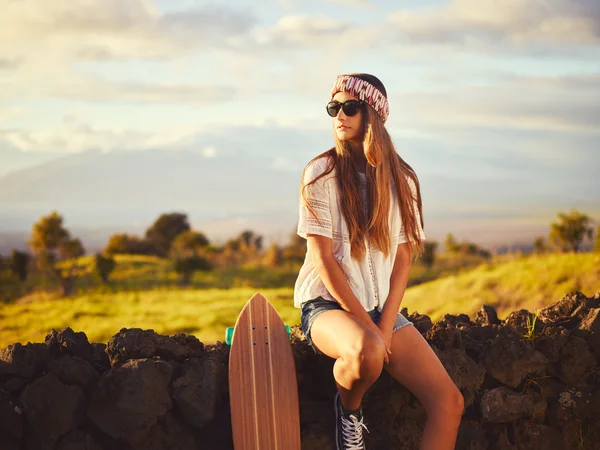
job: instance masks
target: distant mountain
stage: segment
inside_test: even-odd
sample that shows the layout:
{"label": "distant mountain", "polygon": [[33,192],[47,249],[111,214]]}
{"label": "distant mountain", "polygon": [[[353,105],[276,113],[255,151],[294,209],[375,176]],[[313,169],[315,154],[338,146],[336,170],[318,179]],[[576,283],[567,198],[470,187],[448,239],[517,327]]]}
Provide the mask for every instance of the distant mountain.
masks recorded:
{"label": "distant mountain", "polygon": [[[202,231],[214,242],[223,241],[248,228],[263,235],[266,241],[286,242],[296,226],[298,210],[298,191],[302,169],[307,162],[318,153],[319,147],[299,140],[288,143],[278,152],[276,142],[266,142],[262,148],[257,142],[247,146],[239,144],[224,146],[222,151],[209,151],[211,147],[199,146],[200,150],[157,150],[104,152],[94,151],[64,155],[45,162],[0,176],[0,254],[24,245],[32,226],[41,216],[56,210],[63,215],[66,227],[82,240],[87,251],[102,248],[110,235],[116,232],[133,232],[142,234],[161,213],[177,211],[186,213],[193,228]],[[554,197],[548,199],[545,193],[538,199],[535,193],[523,197],[521,186],[488,181],[484,185],[492,191],[484,192],[467,174],[443,173],[432,175],[425,172],[421,179],[426,233],[429,240],[443,240],[446,233],[451,232],[460,240],[466,239],[486,247],[530,245],[537,235],[547,235],[548,224],[554,219],[556,209],[572,204]],[[507,197],[514,200],[516,204],[507,209],[504,205]],[[535,213],[529,205],[541,205]],[[233,136],[229,139],[242,140],[244,136]],[[501,209],[495,211],[494,202],[498,202]],[[4,157],[5,150],[0,149],[0,156]]]}
{"label": "distant mountain", "polygon": [[[286,238],[293,229],[297,214],[297,200],[301,169],[284,166],[264,156],[255,156],[250,152],[208,157],[193,151],[171,151],[149,150],[141,152],[117,152],[107,153],[96,151],[67,155],[37,166],[15,171],[0,178],[0,231],[30,230],[33,223],[41,216],[55,209],[63,215],[67,227],[76,235],[75,228],[79,228],[91,244],[105,245],[107,237],[116,231],[138,230],[141,234],[162,212],[179,211],[187,213],[193,227],[200,229],[214,239],[225,239],[247,227],[274,239]],[[0,250],[19,241],[13,233],[0,240]]]}
{"label": "distant mountain", "polygon": [[22,151],[10,147],[0,146],[0,177],[14,171],[20,170],[38,165],[55,159],[61,156],[60,154],[53,152],[27,151]]}
{"label": "distant mountain", "polygon": [[50,162],[11,173],[0,178],[0,204],[46,203],[50,205],[89,205],[90,209],[109,206],[116,208],[123,207],[149,208],[164,207],[189,207],[204,211],[206,216],[216,216],[225,213],[253,212],[287,204],[295,196],[301,173],[273,167],[273,162],[264,157],[253,157],[250,153],[212,157],[206,157],[193,151],[167,151],[149,150],[142,152],[108,152],[92,151],[61,157]]}

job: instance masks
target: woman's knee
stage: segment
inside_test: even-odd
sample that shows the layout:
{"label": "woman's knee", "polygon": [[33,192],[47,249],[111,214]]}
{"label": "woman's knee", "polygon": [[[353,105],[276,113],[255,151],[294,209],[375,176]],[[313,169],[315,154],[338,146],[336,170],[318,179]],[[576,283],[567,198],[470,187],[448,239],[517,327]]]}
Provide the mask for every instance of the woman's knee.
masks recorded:
{"label": "woman's knee", "polygon": [[377,335],[369,330],[366,330],[349,343],[342,353],[342,357],[353,369],[358,377],[362,379],[377,379],[382,371],[385,354],[385,345]]}
{"label": "woman's knee", "polygon": [[426,409],[429,415],[434,415],[446,420],[454,418],[459,421],[462,416],[464,409],[464,397],[460,391],[454,383],[448,383],[436,397],[429,401],[430,405],[426,406]]}

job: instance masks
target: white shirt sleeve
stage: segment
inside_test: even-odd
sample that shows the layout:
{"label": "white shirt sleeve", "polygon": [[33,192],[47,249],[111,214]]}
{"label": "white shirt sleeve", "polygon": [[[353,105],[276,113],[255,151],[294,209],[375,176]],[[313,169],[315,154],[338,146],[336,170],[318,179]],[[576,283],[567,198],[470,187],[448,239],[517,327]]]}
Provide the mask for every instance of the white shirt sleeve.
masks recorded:
{"label": "white shirt sleeve", "polygon": [[310,181],[315,179],[325,171],[326,167],[326,160],[323,158],[309,164],[304,172],[303,186],[306,186],[304,191],[306,200],[316,215],[316,218],[303,201],[305,200],[300,195],[299,218],[297,231],[298,235],[306,239],[308,234],[316,234],[332,238],[333,234],[332,217],[330,199],[331,199],[330,190],[333,179],[327,175],[321,178],[314,183],[307,185]]}

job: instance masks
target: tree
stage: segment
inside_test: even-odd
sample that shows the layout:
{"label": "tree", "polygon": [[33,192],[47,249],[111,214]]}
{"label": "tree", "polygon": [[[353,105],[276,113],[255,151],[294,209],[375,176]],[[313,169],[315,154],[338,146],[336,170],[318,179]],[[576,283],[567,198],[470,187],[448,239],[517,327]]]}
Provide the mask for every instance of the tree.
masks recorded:
{"label": "tree", "polygon": [[596,252],[600,252],[600,227],[599,225],[596,231],[596,238],[594,246],[594,251]]}
{"label": "tree", "polygon": [[548,249],[547,242],[546,244],[546,239],[542,236],[537,236],[534,241],[533,245],[533,249],[535,253],[545,253]]}
{"label": "tree", "polygon": [[451,233],[448,233],[445,238],[444,245],[445,249],[449,252],[454,253],[459,251],[459,244]]}
{"label": "tree", "polygon": [[274,268],[280,267],[283,261],[283,254],[282,250],[276,243],[272,243],[266,253],[263,260],[264,263],[267,267]]}
{"label": "tree", "polygon": [[262,248],[263,240],[263,236],[255,234],[252,230],[245,230],[239,234],[236,238],[228,240],[223,247],[221,254],[221,258],[224,264],[230,266],[234,266],[254,260],[257,261]]}
{"label": "tree", "polygon": [[283,248],[282,255],[284,260],[294,263],[303,263],[306,255],[307,249],[307,240],[298,235],[296,229],[289,236],[289,243]]}
{"label": "tree", "polygon": [[434,241],[426,241],[424,244],[424,251],[421,257],[424,265],[428,268],[432,267],[435,260],[435,256],[438,243]]}
{"label": "tree", "polygon": [[10,262],[10,268],[13,273],[18,276],[19,280],[22,282],[26,280],[28,272],[28,266],[30,259],[30,255],[25,252],[21,252],[15,249],[13,249]]}
{"label": "tree", "polygon": [[570,251],[577,252],[581,244],[586,237],[591,238],[593,234],[592,219],[588,216],[576,210],[571,210],[570,214],[558,213],[558,221],[551,224],[551,229],[549,239],[551,243],[562,251]]}
{"label": "tree", "polygon": [[110,238],[103,252],[105,255],[126,254],[135,254],[150,255],[155,254],[154,246],[149,242],[136,236],[123,233],[119,234],[113,234]]}
{"label": "tree", "polygon": [[181,284],[186,285],[190,282],[192,275],[197,271],[208,271],[213,269],[212,264],[205,258],[201,256],[192,256],[183,258],[175,259],[174,264],[174,269],[181,277]]}
{"label": "tree", "polygon": [[116,266],[115,260],[110,256],[105,256],[100,253],[96,253],[94,261],[94,270],[98,276],[99,276],[103,283],[108,284],[110,275]]}
{"label": "tree", "polygon": [[242,244],[248,249],[252,249],[258,251],[262,249],[263,236],[259,235],[256,235],[253,231],[249,230],[244,230],[238,237],[238,241]]}
{"label": "tree", "polygon": [[63,218],[55,210],[51,214],[41,217],[33,226],[31,238],[28,244],[35,254],[36,261],[40,270],[49,272],[57,278],[61,286],[63,295],[68,296],[73,288],[75,279],[77,275],[76,270],[80,268],[75,261],[68,262],[68,260],[82,256],[85,252],[82,244],[79,239],[71,239],[70,233],[63,225]]}
{"label": "tree", "polygon": [[174,239],[180,234],[191,229],[188,220],[187,215],[182,213],[170,213],[166,214],[162,214],[145,233],[145,239],[154,245],[156,255],[162,257],[166,257],[169,253],[171,245]]}
{"label": "tree", "polygon": [[180,258],[186,256],[198,256],[202,250],[206,248],[211,244],[203,233],[191,230],[189,230],[181,233],[172,241],[170,253],[173,258]]}

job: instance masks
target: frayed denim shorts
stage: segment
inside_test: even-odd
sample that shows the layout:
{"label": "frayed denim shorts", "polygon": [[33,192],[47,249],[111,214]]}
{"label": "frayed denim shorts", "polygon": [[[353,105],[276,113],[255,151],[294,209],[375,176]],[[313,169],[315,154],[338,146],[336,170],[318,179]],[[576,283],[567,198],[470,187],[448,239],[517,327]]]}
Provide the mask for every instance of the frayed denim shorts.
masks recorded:
{"label": "frayed denim shorts", "polygon": [[[337,302],[328,300],[318,296],[316,299],[310,300],[302,304],[301,311],[301,328],[311,348],[318,354],[323,354],[314,345],[311,338],[310,333],[312,325],[315,319],[322,313],[329,310],[344,310]],[[395,331],[407,325],[413,325],[405,316],[400,313],[398,313],[396,322],[392,330]],[[375,324],[378,324],[382,314],[376,309],[367,312]]]}

